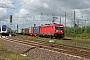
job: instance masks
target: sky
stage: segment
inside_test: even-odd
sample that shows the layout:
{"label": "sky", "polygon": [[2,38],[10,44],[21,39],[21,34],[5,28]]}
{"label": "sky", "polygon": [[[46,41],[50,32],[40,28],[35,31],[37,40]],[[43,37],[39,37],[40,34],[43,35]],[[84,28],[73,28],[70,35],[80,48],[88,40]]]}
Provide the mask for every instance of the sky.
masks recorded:
{"label": "sky", "polygon": [[[55,19],[55,23],[60,23],[60,16],[61,18],[61,23],[65,25],[65,11],[66,13],[66,26],[73,26],[74,24],[74,10],[75,12],[75,23],[79,25],[80,26],[86,26],[90,24],[90,0],[0,0],[0,23],[1,21],[0,25],[3,24],[5,24],[9,26],[9,27],[11,26],[13,30],[14,28],[14,31],[17,27],[17,23],[19,27],[19,29],[27,27],[32,27],[35,23],[38,26],[42,24],[45,25],[43,24],[47,24],[52,23],[53,17],[57,17],[59,19]],[[14,16],[12,18],[12,25],[10,25],[10,15]],[[79,20],[79,24],[78,22]]]}

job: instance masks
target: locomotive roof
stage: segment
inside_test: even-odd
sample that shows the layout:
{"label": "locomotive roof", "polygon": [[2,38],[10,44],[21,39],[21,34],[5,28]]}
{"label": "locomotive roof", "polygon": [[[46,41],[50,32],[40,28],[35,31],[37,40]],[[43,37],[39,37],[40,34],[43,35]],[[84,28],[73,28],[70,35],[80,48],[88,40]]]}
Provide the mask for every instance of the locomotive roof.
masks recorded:
{"label": "locomotive roof", "polygon": [[6,25],[2,25],[2,28],[7,28],[7,26]]}
{"label": "locomotive roof", "polygon": [[42,26],[55,26],[55,25],[59,26],[61,26],[59,25],[64,26],[63,24],[58,24],[55,23],[51,24],[46,24]]}

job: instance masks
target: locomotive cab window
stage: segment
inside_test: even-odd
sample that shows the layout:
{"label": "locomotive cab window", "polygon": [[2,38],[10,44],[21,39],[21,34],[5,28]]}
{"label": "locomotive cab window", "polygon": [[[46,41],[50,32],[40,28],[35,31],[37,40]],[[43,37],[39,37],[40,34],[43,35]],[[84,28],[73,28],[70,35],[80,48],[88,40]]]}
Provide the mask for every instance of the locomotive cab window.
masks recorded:
{"label": "locomotive cab window", "polygon": [[6,28],[2,28],[2,31],[6,31]]}
{"label": "locomotive cab window", "polygon": [[63,30],[63,26],[56,26],[56,30]]}

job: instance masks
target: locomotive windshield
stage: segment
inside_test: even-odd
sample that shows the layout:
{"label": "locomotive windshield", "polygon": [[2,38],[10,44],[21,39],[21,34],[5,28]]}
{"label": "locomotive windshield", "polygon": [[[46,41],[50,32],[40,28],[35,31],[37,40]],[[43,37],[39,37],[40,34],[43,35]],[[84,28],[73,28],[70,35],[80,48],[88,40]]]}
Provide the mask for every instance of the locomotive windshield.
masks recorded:
{"label": "locomotive windshield", "polygon": [[6,28],[2,28],[2,31],[6,31]]}
{"label": "locomotive windshield", "polygon": [[5,25],[2,26],[2,31],[6,31],[7,26]]}
{"label": "locomotive windshield", "polygon": [[56,26],[56,30],[63,30],[63,26]]}

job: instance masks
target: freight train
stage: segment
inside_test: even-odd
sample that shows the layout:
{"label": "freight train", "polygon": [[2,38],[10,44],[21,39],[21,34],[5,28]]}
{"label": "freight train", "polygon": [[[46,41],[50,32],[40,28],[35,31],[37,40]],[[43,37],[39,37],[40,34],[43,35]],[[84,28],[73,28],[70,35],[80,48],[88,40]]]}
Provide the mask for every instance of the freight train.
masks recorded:
{"label": "freight train", "polygon": [[21,32],[21,33],[25,35],[36,36],[45,37],[58,38],[63,38],[64,36],[64,25],[62,24],[54,24],[56,23],[53,24],[41,26],[38,26],[27,28],[22,29]]}

